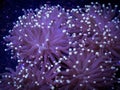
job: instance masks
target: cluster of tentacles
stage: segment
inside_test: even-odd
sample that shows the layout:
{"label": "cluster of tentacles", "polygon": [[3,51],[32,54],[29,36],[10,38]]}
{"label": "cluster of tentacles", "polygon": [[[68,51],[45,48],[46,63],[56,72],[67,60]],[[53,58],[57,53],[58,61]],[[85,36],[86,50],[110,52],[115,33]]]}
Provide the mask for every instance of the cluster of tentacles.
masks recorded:
{"label": "cluster of tentacles", "polygon": [[116,77],[116,72],[118,71],[120,64],[120,22],[119,15],[120,17],[120,12],[116,13],[117,4],[113,10],[110,4],[106,7],[105,5],[101,5],[97,3],[91,3],[91,5],[86,5],[84,9],[79,7],[69,10],[67,10],[58,5],[59,6],[52,6],[50,7],[46,5],[43,6],[39,9],[25,11],[25,15],[18,17],[19,20],[17,21],[12,30],[9,31],[10,35],[3,37],[7,43],[8,50],[12,50],[10,52],[15,54],[11,58],[18,58],[18,65],[15,71],[9,68],[6,69],[10,71],[9,73],[4,73],[0,82],[0,90],[55,90],[97,90],[102,90],[115,89],[113,85],[119,81]]}

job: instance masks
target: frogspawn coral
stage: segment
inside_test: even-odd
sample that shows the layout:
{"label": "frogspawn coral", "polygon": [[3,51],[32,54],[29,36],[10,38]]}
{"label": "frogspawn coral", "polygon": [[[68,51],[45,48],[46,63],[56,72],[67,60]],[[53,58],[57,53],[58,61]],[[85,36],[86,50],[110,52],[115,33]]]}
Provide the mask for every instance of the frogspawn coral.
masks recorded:
{"label": "frogspawn coral", "polygon": [[97,3],[92,3],[91,5],[87,5],[83,8],[77,7],[76,9],[66,10],[58,5],[59,6],[54,6],[50,7],[46,5],[41,7],[40,9],[36,9],[35,12],[32,10],[25,11],[25,15],[19,18],[12,30],[10,30],[10,34],[4,38],[7,43],[8,48],[13,51],[18,59],[18,65],[15,72],[11,69],[9,67],[10,73],[5,73],[2,78],[0,86],[3,90],[36,90],[48,90],[52,89],[65,90],[98,90],[115,89],[113,84],[117,83],[116,73],[118,69],[119,65],[120,53],[120,30],[119,11],[116,15],[116,9],[112,9],[110,4],[106,7]]}

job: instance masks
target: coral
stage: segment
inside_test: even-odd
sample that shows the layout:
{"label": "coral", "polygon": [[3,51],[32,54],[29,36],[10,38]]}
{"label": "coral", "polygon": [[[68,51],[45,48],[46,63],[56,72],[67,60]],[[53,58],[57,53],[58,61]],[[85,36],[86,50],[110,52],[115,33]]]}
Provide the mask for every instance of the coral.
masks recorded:
{"label": "coral", "polygon": [[86,6],[85,13],[83,13],[81,9],[71,10],[71,14],[73,15],[74,19],[72,19],[71,23],[75,23],[74,28],[69,31],[72,35],[73,36],[72,45],[73,47],[73,45],[78,48],[80,49],[78,51],[82,53],[82,52],[86,51],[97,54],[102,54],[118,57],[120,58],[120,54],[119,56],[120,50],[120,41],[119,43],[120,37],[120,31],[119,29],[120,27],[119,14],[116,18],[116,11],[113,9],[111,9],[111,5],[109,4],[107,8],[104,5],[102,6],[97,3],[95,6],[93,3],[92,7],[89,5]]}
{"label": "coral", "polygon": [[114,85],[118,80],[116,76],[116,72],[118,71],[120,56],[120,27],[119,12],[116,11],[117,6],[116,4],[115,9],[112,9],[111,4],[108,4],[108,7],[107,7],[96,2],[97,3],[91,3],[91,5],[87,5],[83,8],[78,7],[70,10],[66,10],[60,6],[52,6],[50,7],[46,5],[41,7],[34,11],[30,9],[21,17],[17,18],[19,19],[14,26],[12,30],[10,30],[10,35],[3,37],[7,43],[7,47],[14,53],[18,60],[18,65],[15,71],[9,68],[7,68],[10,72],[3,74],[0,83],[0,89],[5,90],[55,90],[53,89],[62,90],[102,90],[115,89]]}
{"label": "coral", "polygon": [[86,53],[86,52],[82,55],[77,54],[75,55],[71,55],[66,62],[65,60],[63,65],[62,66],[65,70],[58,74],[56,80],[54,81],[58,81],[55,83],[60,85],[59,86],[60,90],[78,90],[104,90],[108,89],[107,90],[111,89],[116,81],[115,74],[116,70],[117,70],[114,65],[116,65],[117,62],[114,60],[112,60],[107,56],[100,55],[100,57],[98,57],[92,53]]}
{"label": "coral", "polygon": [[10,71],[10,73],[6,73],[4,77],[3,75],[3,81],[2,79],[3,84],[1,86],[2,90],[18,90],[16,89],[21,90],[42,90],[46,89],[44,90],[49,90],[51,87],[53,82],[52,79],[54,79],[54,75],[55,77],[57,73],[54,73],[56,69],[56,67],[54,67],[50,70],[48,70],[44,67],[46,66],[39,67],[41,66],[36,65],[32,66],[33,67],[27,65],[27,66],[23,64],[21,64],[17,66],[16,71],[11,70],[13,69],[8,68],[6,69]]}
{"label": "coral", "polygon": [[28,10],[29,13],[28,14],[25,10],[26,15],[24,15],[21,17],[19,17],[19,22],[18,20],[13,28],[13,30],[11,30],[10,35],[5,38],[9,43],[7,43],[7,45],[10,49],[14,49],[17,53],[15,54],[21,58],[27,60],[37,59],[41,57],[42,56],[44,56],[45,60],[48,58],[47,56],[49,56],[50,59],[51,57],[51,62],[55,61],[54,60],[53,57],[59,57],[63,55],[63,53],[67,54],[68,44],[68,39],[64,32],[68,26],[66,23],[67,18],[68,20],[68,16],[65,12],[64,9],[60,9],[62,8],[58,5],[59,6],[49,7],[46,5],[42,7],[41,6],[40,10],[36,9],[35,11],[37,12],[33,12],[33,10]]}

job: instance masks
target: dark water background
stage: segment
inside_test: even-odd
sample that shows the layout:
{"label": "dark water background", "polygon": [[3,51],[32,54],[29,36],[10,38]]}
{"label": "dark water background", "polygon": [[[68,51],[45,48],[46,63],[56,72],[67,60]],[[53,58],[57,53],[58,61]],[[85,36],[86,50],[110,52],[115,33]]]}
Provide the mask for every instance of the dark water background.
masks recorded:
{"label": "dark water background", "polygon": [[[80,6],[82,7],[87,4],[90,4],[91,1],[93,2],[97,2],[96,1],[102,4],[106,4],[110,2],[113,5],[117,4],[120,8],[120,0],[4,0],[0,0],[0,73],[6,72],[5,71],[5,67],[10,67],[14,69],[17,64],[17,60],[14,60],[10,59],[10,52],[6,52],[3,50],[7,47],[4,44],[3,38],[2,37],[6,35],[8,35],[8,30],[12,29],[13,25],[13,21],[14,22],[18,19],[16,18],[24,14],[22,10],[23,9],[28,9],[32,8],[33,9],[38,8],[43,5],[45,4],[54,5],[60,4],[63,7],[70,9],[79,5]],[[118,77],[119,75],[119,70],[118,72]]]}

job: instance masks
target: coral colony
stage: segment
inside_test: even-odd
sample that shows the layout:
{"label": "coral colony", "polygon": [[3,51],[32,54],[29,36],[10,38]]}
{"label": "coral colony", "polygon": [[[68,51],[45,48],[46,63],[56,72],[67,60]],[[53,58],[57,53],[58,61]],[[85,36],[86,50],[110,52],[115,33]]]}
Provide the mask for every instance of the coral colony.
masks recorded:
{"label": "coral colony", "polygon": [[5,68],[11,72],[3,73],[0,83],[0,90],[59,90],[110,90],[115,89],[114,84],[118,82],[118,78],[116,78],[116,73],[120,65],[120,25],[120,21],[119,19],[120,15],[120,11],[116,12],[117,4],[113,10],[110,3],[106,7],[105,4],[101,5],[97,3],[91,3],[91,5],[87,5],[83,8],[78,7],[70,10],[68,8],[67,10],[58,5],[49,7],[51,6],[44,5],[40,9],[30,10],[25,11],[25,15],[18,17],[19,20],[17,21],[12,30],[9,31],[10,35],[4,37],[8,50],[11,50],[11,53],[15,55],[10,58],[18,58],[18,65],[15,71],[9,68]]}

